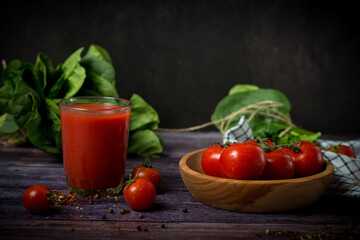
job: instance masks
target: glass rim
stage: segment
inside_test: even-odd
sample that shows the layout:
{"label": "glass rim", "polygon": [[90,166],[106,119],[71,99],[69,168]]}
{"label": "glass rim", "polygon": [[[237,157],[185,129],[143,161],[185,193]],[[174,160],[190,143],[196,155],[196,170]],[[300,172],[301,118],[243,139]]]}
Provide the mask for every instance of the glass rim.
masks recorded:
{"label": "glass rim", "polygon": [[[119,112],[128,110],[132,107],[132,103],[129,100],[121,98],[116,97],[98,96],[79,96],[75,97],[71,97],[62,99],[59,103],[60,109],[60,110],[63,109],[76,112],[89,113],[104,113],[104,114],[108,113]],[[87,110],[72,107],[73,105],[82,104],[89,104],[87,103],[91,103],[117,106],[118,108],[110,110],[93,110],[85,109]],[[113,104],[109,101],[111,101],[114,103],[121,103],[119,102],[125,103],[125,105]],[[102,100],[103,101],[96,102],[92,102],[96,99]],[[76,100],[80,100],[80,102],[76,102]],[[87,98],[88,102],[85,101]]]}

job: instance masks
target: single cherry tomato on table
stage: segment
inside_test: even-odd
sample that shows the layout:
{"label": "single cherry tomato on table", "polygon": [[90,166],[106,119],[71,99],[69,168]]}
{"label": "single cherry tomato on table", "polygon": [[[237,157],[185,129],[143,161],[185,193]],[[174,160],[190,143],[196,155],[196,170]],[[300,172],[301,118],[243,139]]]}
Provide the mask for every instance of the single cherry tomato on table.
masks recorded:
{"label": "single cherry tomato on table", "polygon": [[262,176],[262,179],[273,180],[285,179],[289,179],[293,178],[295,171],[295,166],[293,158],[285,151],[281,149],[275,149],[275,150],[268,152],[265,153],[267,163],[264,172]]}
{"label": "single cherry tomato on table", "polygon": [[143,165],[137,166],[132,172],[132,176],[135,177],[135,176],[138,178],[145,178],[149,180],[154,184],[155,188],[158,188],[161,182],[161,176],[158,170],[157,169],[152,167],[150,159],[146,159]]}
{"label": "single cherry tomato on table", "polygon": [[50,193],[51,195],[50,189],[43,185],[34,185],[30,187],[23,193],[22,200],[24,206],[27,210],[28,211],[32,213],[40,213],[45,211],[49,209],[52,204]]}
{"label": "single cherry tomato on table", "polygon": [[253,143],[246,142],[242,143],[235,143],[224,149],[220,157],[219,164],[220,162],[220,169],[223,175],[228,178],[235,179],[244,179],[242,180],[251,179],[259,179],[265,169],[266,163],[265,153],[262,148],[258,145]]}
{"label": "single cherry tomato on table", "polygon": [[339,144],[340,145],[335,145],[330,147],[325,150],[327,151],[331,151],[340,154],[348,156],[352,158],[356,158],[356,155],[354,151],[350,146]]}
{"label": "single cherry tomato on table", "polygon": [[150,208],[153,204],[156,198],[156,189],[153,183],[149,180],[145,178],[139,178],[131,179],[131,175],[130,174],[130,179],[127,184],[123,192],[124,198],[129,206],[134,210],[139,211],[144,210]]}
{"label": "single cherry tomato on table", "polygon": [[292,144],[296,147],[291,147],[292,151],[287,147],[283,149],[293,158],[295,165],[295,172],[294,177],[303,177],[313,175],[319,173],[322,167],[324,162],[322,153],[319,147],[313,143],[305,141],[301,141],[303,142]]}
{"label": "single cherry tomato on table", "polygon": [[220,170],[220,163],[219,165],[220,156],[224,148],[224,146],[218,145],[215,145],[211,146],[205,150],[202,156],[201,161],[202,168],[205,174],[212,176],[219,177],[223,177],[223,176]]}

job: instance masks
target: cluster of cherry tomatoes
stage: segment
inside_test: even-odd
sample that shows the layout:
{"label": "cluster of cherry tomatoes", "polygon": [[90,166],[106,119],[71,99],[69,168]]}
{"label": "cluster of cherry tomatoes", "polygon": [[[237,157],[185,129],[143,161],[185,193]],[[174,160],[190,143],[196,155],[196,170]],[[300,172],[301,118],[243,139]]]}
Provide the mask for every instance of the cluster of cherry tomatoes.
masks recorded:
{"label": "cluster of cherry tomatoes", "polygon": [[[134,210],[141,211],[150,208],[153,204],[156,198],[156,190],[159,186],[161,182],[161,176],[158,170],[151,166],[150,160],[146,160],[144,164],[136,167],[132,172],[127,182],[123,191],[123,195],[125,200],[130,207]],[[50,208],[52,204],[52,199],[51,190],[47,187],[43,185],[33,185],[26,190],[23,195],[22,200],[24,207],[31,213],[39,213],[44,212]]]}
{"label": "cluster of cherry tomatoes", "polygon": [[[161,182],[161,176],[158,170],[151,166],[150,160],[147,160],[144,164],[137,167],[133,170],[129,180],[126,185],[123,192],[124,197],[128,205],[134,210],[139,210],[137,211],[144,210],[150,208],[153,204],[155,200],[156,196],[156,190],[159,186]],[[133,175],[134,179],[131,179]]]}
{"label": "cluster of cherry tomatoes", "polygon": [[246,142],[211,146],[204,151],[201,161],[202,168],[205,174],[218,177],[222,177],[234,179],[249,180],[272,180],[298,178],[316,174],[320,172],[324,162],[322,153],[319,147],[311,142],[303,141],[299,143],[283,145],[278,145],[269,140],[255,139]]}

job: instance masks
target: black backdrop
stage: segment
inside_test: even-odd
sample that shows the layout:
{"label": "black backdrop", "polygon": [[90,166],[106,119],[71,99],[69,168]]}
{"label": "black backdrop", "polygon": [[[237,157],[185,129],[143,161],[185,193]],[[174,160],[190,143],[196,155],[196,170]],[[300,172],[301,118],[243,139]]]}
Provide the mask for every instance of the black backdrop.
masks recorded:
{"label": "black backdrop", "polygon": [[[160,127],[178,128],[191,126],[209,121],[216,104],[225,96],[230,88],[236,84],[254,84],[264,88],[274,88],[286,93],[292,104],[291,115],[295,123],[307,129],[327,133],[338,133],[359,134],[358,112],[360,83],[359,64],[359,33],[357,9],[352,1],[279,1],[157,1],[93,1],[41,1],[37,0],[20,3],[16,1],[5,1],[1,3],[0,57],[8,62],[14,59],[34,63],[38,52],[42,52],[49,56],[56,65],[77,49],[95,43],[106,49],[111,55],[116,71],[116,86],[121,97],[128,98],[134,93],[138,93],[158,111],[161,121]],[[211,127],[204,130],[215,130]]]}

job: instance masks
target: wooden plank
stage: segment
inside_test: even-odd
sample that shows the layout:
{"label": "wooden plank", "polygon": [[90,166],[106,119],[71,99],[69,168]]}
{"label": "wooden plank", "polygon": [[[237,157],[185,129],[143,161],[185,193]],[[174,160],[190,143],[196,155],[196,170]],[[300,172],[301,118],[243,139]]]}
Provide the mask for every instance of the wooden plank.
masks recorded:
{"label": "wooden plank", "polygon": [[323,239],[339,239],[339,237],[359,237],[357,228],[350,228],[348,224],[340,225],[297,224],[274,224],[270,223],[262,224],[255,224],[247,223],[243,224],[235,223],[229,223],[225,224],[217,223],[207,223],[189,222],[185,223],[175,222],[142,222],[134,221],[130,222],[110,221],[85,221],[80,219],[72,221],[46,220],[8,221],[0,220],[1,226],[7,226],[1,228],[2,239],[30,239],[35,238],[39,240],[44,239],[67,239],[71,238],[82,239],[112,239],[116,238],[139,239],[275,239],[289,239],[293,238],[300,239],[301,235],[305,239],[315,238],[315,236],[323,235]]}

